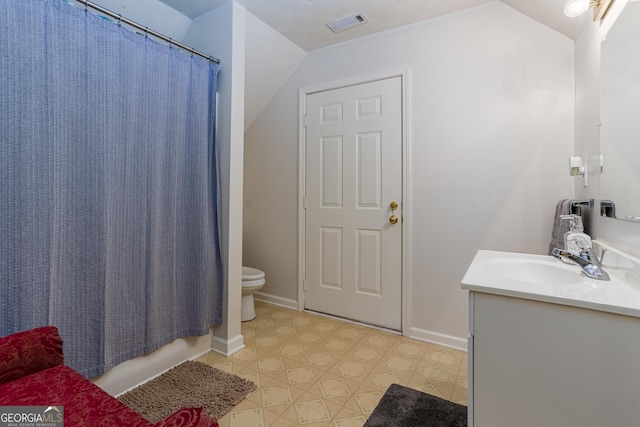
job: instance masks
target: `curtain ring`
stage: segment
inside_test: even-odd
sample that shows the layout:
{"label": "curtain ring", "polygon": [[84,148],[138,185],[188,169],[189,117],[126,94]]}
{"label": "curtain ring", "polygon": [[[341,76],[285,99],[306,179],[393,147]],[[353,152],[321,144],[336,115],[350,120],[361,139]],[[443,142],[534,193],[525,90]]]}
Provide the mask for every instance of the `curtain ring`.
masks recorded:
{"label": "curtain ring", "polygon": [[144,30],[145,39],[148,39],[148,27],[145,27]]}
{"label": "curtain ring", "polygon": [[123,15],[119,14],[118,15],[117,25],[121,25],[121,22],[122,16]]}

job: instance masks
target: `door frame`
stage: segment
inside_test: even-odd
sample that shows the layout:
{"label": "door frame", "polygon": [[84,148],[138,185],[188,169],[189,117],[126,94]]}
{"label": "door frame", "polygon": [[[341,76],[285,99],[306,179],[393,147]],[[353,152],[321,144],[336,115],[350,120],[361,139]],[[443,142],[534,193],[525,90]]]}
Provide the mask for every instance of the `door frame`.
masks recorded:
{"label": "door frame", "polygon": [[411,257],[409,244],[411,224],[409,192],[410,185],[409,160],[410,134],[409,130],[410,80],[410,68],[400,69],[356,77],[299,88],[299,112],[298,175],[299,179],[298,188],[298,310],[303,311],[305,307],[305,293],[304,284],[306,276],[306,237],[305,232],[306,224],[304,202],[306,194],[306,134],[305,117],[307,108],[306,101],[307,96],[313,93],[337,89],[344,87],[357,85],[400,76],[401,82],[401,108],[402,122],[401,126],[402,164],[402,232],[401,285],[401,332],[404,336],[410,331],[411,288],[408,284],[412,283],[407,262]]}

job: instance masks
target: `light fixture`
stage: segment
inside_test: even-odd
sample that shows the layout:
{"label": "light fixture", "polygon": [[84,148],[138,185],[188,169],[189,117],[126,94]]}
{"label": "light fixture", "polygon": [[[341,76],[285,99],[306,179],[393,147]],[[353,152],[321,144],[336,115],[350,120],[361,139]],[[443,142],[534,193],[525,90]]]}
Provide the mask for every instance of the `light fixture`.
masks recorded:
{"label": "light fixture", "polygon": [[583,175],[583,183],[584,187],[588,187],[588,166],[585,164],[583,164],[582,158],[577,156],[573,156],[569,158],[569,166],[570,176],[574,176]]}
{"label": "light fixture", "polygon": [[575,17],[579,16],[585,12],[591,7],[597,6],[599,3],[599,1],[583,0],[568,0],[564,7],[564,14],[568,17]]}

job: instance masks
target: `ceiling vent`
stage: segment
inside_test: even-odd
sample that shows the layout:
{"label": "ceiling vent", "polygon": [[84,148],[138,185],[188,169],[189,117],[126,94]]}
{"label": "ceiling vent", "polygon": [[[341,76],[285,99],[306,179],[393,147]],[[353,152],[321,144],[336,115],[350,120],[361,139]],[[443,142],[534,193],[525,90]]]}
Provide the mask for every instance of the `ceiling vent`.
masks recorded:
{"label": "ceiling vent", "polygon": [[346,17],[345,17],[331,21],[326,24],[329,28],[335,32],[340,32],[368,22],[368,20],[364,14],[359,12]]}

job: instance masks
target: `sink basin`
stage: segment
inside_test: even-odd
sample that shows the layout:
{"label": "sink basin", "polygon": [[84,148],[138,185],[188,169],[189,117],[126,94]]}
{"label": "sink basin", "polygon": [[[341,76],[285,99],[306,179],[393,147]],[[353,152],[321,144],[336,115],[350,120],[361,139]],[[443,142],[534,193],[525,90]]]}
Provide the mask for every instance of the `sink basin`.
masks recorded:
{"label": "sink basin", "polygon": [[574,284],[583,280],[581,272],[578,266],[565,265],[561,261],[551,260],[518,259],[516,258],[495,258],[487,261],[486,264],[487,270],[495,274],[521,281],[544,284]]}

